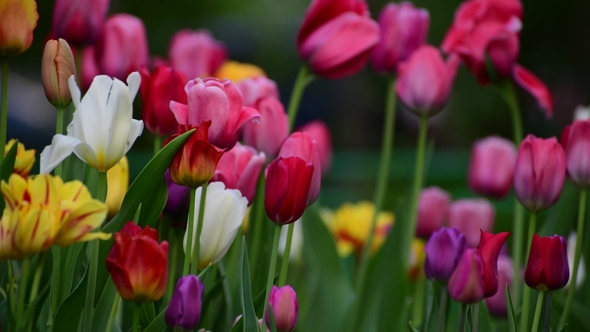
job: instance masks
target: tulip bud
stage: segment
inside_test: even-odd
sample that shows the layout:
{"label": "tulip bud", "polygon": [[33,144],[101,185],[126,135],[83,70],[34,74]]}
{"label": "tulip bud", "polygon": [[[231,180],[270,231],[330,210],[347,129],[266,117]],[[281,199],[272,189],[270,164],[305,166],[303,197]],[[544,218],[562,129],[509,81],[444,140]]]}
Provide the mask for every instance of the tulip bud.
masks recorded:
{"label": "tulip bud", "polygon": [[128,188],[129,184],[129,165],[127,157],[125,155],[117,164],[107,171],[107,181],[108,179],[107,196],[105,202],[108,208],[108,217],[111,218],[115,216],[119,211]]}
{"label": "tulip bud", "polygon": [[255,76],[257,77],[247,78],[236,83],[236,85],[242,94],[243,98],[243,102],[244,106],[249,107],[254,107],[258,100],[267,97],[272,97],[277,100],[279,100],[279,92],[276,83],[272,80],[264,76]]}
{"label": "tulip bud", "polygon": [[397,72],[398,63],[407,60],[411,53],[413,52],[425,43],[428,31],[430,21],[427,9],[416,8],[411,2],[403,2],[399,4],[389,3],[384,6],[379,17],[379,21],[381,38],[379,43],[372,52],[372,61],[375,71],[393,74]]}
{"label": "tulip bud", "polygon": [[425,246],[426,258],[424,266],[426,275],[429,279],[435,279],[443,282],[447,282],[453,273],[462,256],[465,249],[465,236],[456,228],[441,228],[433,233]]}
{"label": "tulip bud", "polygon": [[185,73],[190,80],[200,77],[201,78],[212,76],[227,57],[227,52],[224,44],[215,40],[208,30],[198,30],[194,31],[186,29],[176,32],[171,40],[169,48],[169,55],[171,66],[175,69]]}
{"label": "tulip bud", "polygon": [[507,317],[507,306],[505,289],[507,284],[512,288],[512,284],[514,269],[512,260],[507,255],[500,255],[497,262],[498,272],[498,292],[493,296],[485,299],[487,307],[492,315],[502,317]]}
{"label": "tulip bud", "polygon": [[302,132],[295,132],[288,137],[283,144],[279,153],[279,157],[287,158],[293,156],[301,158],[307,162],[313,164],[314,169],[307,200],[307,206],[309,206],[315,202],[319,196],[321,185],[321,162],[319,148],[315,140],[308,133]]}
{"label": "tulip bud", "polygon": [[0,4],[0,58],[5,58],[15,56],[27,50],[30,46],[33,40],[33,31],[37,25],[38,17],[36,0],[3,0]]}
{"label": "tulip bud", "polygon": [[227,79],[236,83],[237,83],[245,79],[266,75],[263,69],[255,65],[247,63],[242,63],[235,61],[228,60],[224,62],[215,72],[213,76],[221,80],[223,79]]}
{"label": "tulip bud", "polygon": [[332,162],[332,142],[330,130],[324,122],[317,120],[308,123],[299,128],[297,131],[302,132],[306,132],[316,141],[320,155],[320,160],[323,177],[328,173],[331,168]]}
{"label": "tulip bud", "polygon": [[521,204],[530,211],[537,212],[546,209],[557,202],[561,193],[566,172],[566,161],[565,154],[562,148],[554,137],[549,139],[541,139],[529,134],[523,141],[518,150],[514,175],[514,187],[516,195]]}
{"label": "tulip bud", "polygon": [[438,187],[434,186],[423,189],[420,195],[419,201],[416,231],[417,236],[425,238],[429,238],[431,234],[441,228],[447,220],[449,207],[451,200],[450,194]]}
{"label": "tulip bud", "polygon": [[273,160],[278,155],[282,145],[289,135],[289,122],[288,117],[280,100],[270,96],[258,99],[253,107],[258,110],[262,118],[260,123],[251,122],[244,124],[242,132],[244,143],[253,147],[260,151],[264,152],[268,160]]}
{"label": "tulip bud", "polygon": [[525,281],[528,286],[539,291],[556,290],[564,287],[568,282],[570,275],[567,253],[567,244],[564,237],[556,235],[549,237],[540,237],[534,233],[531,245],[527,264],[525,272]]}
{"label": "tulip bud", "polygon": [[[268,310],[272,307],[275,324],[278,332],[289,332],[294,330],[297,322],[298,314],[298,303],[296,294],[292,287],[288,285],[278,288],[274,285],[270,291],[269,300],[269,306]],[[270,319],[268,311],[265,316],[267,325],[270,326]]]}
{"label": "tulip bud", "polygon": [[567,174],[571,181],[577,186],[581,188],[589,188],[590,186],[590,120],[584,121],[577,120],[563,130],[561,143],[565,152],[567,170]]}
{"label": "tulip bud", "polygon": [[484,199],[461,199],[452,203],[449,209],[449,227],[456,227],[465,235],[467,247],[474,248],[480,243],[480,230],[491,232],[493,228],[495,219],[495,213],[493,205],[488,201]]}
{"label": "tulip bud", "polygon": [[407,61],[403,62],[399,65],[399,77],[396,83],[396,91],[403,104],[411,111],[420,116],[423,115],[432,116],[438,113],[445,107],[451,92],[459,63],[459,59],[452,55],[445,62],[437,48],[430,45],[423,45],[411,55]]}
{"label": "tulip bud", "polygon": [[474,192],[496,198],[503,198],[511,190],[516,156],[516,151],[513,142],[496,136],[492,136],[484,139],[476,141],[472,147],[468,178],[470,187]]}
{"label": "tulip bud", "polygon": [[189,331],[193,330],[197,327],[200,320],[204,290],[204,286],[197,276],[193,275],[188,275],[180,278],[177,283],[165,313],[165,319],[167,326],[171,329],[176,330],[181,329],[185,331]]}
{"label": "tulip bud", "polygon": [[[35,162],[35,155],[36,151],[33,149],[26,150],[24,144],[18,142],[16,157],[14,165],[13,172],[19,175],[24,178],[28,176]],[[10,139],[7,143],[5,147],[4,155],[6,155],[8,152],[17,141],[14,139]]]}
{"label": "tulip bud", "polygon": [[64,108],[71,103],[72,99],[68,85],[68,80],[71,75],[77,76],[73,54],[67,42],[63,39],[58,40],[49,40],[45,46],[42,59],[42,78],[45,95],[51,104],[58,108]]}
{"label": "tulip bud", "polygon": [[110,0],[56,0],[52,20],[52,31],[55,37],[62,38],[75,45],[90,44],[94,43],[103,25],[109,6]]}

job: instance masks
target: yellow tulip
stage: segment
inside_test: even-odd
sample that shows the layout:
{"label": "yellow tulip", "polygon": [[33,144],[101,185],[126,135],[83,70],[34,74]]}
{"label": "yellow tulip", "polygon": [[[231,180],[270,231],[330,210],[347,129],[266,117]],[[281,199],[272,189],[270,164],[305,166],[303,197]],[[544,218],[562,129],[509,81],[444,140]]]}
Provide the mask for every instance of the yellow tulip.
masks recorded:
{"label": "yellow tulip", "polygon": [[[24,177],[28,176],[35,162],[35,155],[36,151],[33,149],[26,150],[24,145],[18,141],[17,152],[13,172],[18,174]],[[4,154],[6,155],[17,140],[12,139],[6,144]]]}
{"label": "yellow tulip", "polygon": [[409,279],[415,281],[424,276],[424,272],[425,250],[425,240],[418,238],[414,238],[410,254],[409,261],[409,266],[408,273]]}
{"label": "yellow tulip", "polygon": [[123,200],[129,185],[129,165],[127,157],[125,155],[120,161],[107,172],[108,190],[106,200],[106,204],[108,208],[108,217],[111,218],[115,216],[119,211]]}
{"label": "yellow tulip", "polygon": [[213,76],[219,79],[223,79],[225,78],[234,82],[238,82],[244,79],[259,76],[266,76],[264,70],[259,67],[255,65],[246,63],[242,63],[230,60],[223,63],[217,70]]}

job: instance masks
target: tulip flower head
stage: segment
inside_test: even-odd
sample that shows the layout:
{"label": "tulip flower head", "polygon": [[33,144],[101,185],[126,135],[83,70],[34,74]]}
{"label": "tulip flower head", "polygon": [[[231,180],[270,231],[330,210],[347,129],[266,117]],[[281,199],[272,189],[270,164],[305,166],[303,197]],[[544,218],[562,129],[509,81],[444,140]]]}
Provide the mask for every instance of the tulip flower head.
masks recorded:
{"label": "tulip flower head", "polygon": [[114,217],[119,211],[129,186],[129,163],[127,158],[125,155],[118,163],[107,172],[107,179],[108,183],[107,188],[107,196],[105,202],[108,208],[108,214],[109,218]]}
{"label": "tulip flower head", "polygon": [[215,72],[213,76],[221,80],[223,79],[227,79],[236,83],[237,83],[245,79],[250,78],[261,76],[266,76],[266,75],[263,69],[255,65],[247,63],[242,63],[235,61],[228,60],[224,62]]}
{"label": "tulip flower head", "polygon": [[461,199],[452,203],[449,209],[449,227],[456,227],[465,235],[467,247],[474,248],[480,243],[480,230],[487,232],[492,231],[495,219],[495,213],[494,206],[488,201],[484,199]]}
{"label": "tulip flower head", "polygon": [[307,123],[296,130],[300,132],[305,132],[309,134],[316,142],[318,146],[318,150],[320,154],[320,159],[322,174],[324,176],[330,171],[332,164],[333,153],[332,148],[332,136],[329,128],[324,122],[317,120]]}
{"label": "tulip flower head", "polygon": [[186,186],[177,184],[172,181],[170,174],[170,170],[168,169],[165,174],[165,179],[167,184],[168,190],[168,195],[166,204],[164,208],[164,213],[172,217],[176,221],[181,220],[185,224],[187,215],[189,209],[190,197],[190,188]]}
{"label": "tulip flower head", "polygon": [[72,99],[68,85],[68,78],[73,75],[76,76],[76,71],[74,57],[70,47],[63,38],[58,40],[50,40],[46,43],[43,54],[41,70],[42,79],[45,95],[52,105],[59,108],[63,108],[69,105]]}
{"label": "tulip flower head", "polygon": [[200,320],[204,290],[204,286],[197,276],[193,275],[188,275],[180,278],[177,283],[169,304],[166,310],[165,317],[166,323],[169,328],[174,330],[181,329],[185,331],[189,331],[193,330],[197,327]]}
{"label": "tulip flower head", "polygon": [[425,238],[429,238],[432,233],[442,228],[447,220],[449,207],[451,200],[450,194],[446,191],[436,186],[432,186],[422,190],[420,194],[416,230],[416,235]]}
{"label": "tulip flower head", "polygon": [[583,121],[577,120],[563,130],[561,141],[565,153],[567,172],[568,178],[577,186],[581,188],[586,188],[590,187],[590,120]]}
{"label": "tulip flower head", "polygon": [[[290,332],[294,330],[297,324],[298,312],[298,303],[296,294],[292,287],[288,285],[281,287],[273,286],[269,295],[269,306],[268,311],[272,309],[275,323],[278,332]],[[270,326],[270,318],[268,312],[265,315],[267,325]]]}
{"label": "tulip flower head", "polygon": [[278,88],[276,82],[264,76],[254,76],[256,77],[247,78],[240,81],[236,83],[236,85],[242,94],[243,98],[243,102],[244,106],[249,107],[255,107],[256,109],[255,104],[261,99],[268,97],[273,97],[274,99],[279,100],[279,93]]}
{"label": "tulip flower head", "polygon": [[[18,142],[15,162],[13,170],[13,173],[19,174],[21,177],[26,178],[29,174],[35,162],[35,155],[36,151],[33,149],[26,149],[23,143]],[[7,142],[5,149],[4,154],[5,156],[8,152],[17,141],[12,139]]]}
{"label": "tulip flower head", "polygon": [[512,183],[516,158],[516,151],[513,142],[496,136],[492,136],[475,142],[472,148],[469,169],[468,181],[471,189],[477,193],[497,198],[501,198],[505,197],[512,187]]}
{"label": "tulip flower head", "polygon": [[54,8],[52,22],[52,32],[56,37],[65,39],[70,43],[76,45],[91,44],[95,42],[102,28],[109,6],[110,0],[56,0]]}
{"label": "tulip flower head", "polygon": [[176,32],[172,38],[169,47],[169,55],[171,66],[175,69],[185,73],[189,80],[208,77],[213,75],[219,67],[227,58],[227,52],[224,44],[214,39],[208,30],[198,30],[194,31],[186,29]]}
{"label": "tulip flower head", "polygon": [[584,260],[584,256],[585,255],[581,254],[580,259],[578,263],[578,269],[577,274],[574,279],[573,273],[573,269],[575,256],[575,248],[577,239],[577,235],[575,232],[571,232],[567,240],[567,244],[568,265],[570,269],[570,275],[573,277],[568,280],[568,285],[571,281],[576,283],[576,289],[579,289],[583,284],[585,279],[586,273],[585,265]]}
{"label": "tulip flower head", "polygon": [[556,235],[549,237],[540,237],[535,233],[533,237],[525,273],[525,281],[528,286],[539,291],[555,290],[563,288],[568,282],[570,275],[567,253],[567,242],[564,237]]}
{"label": "tulip flower head", "polygon": [[106,260],[106,266],[121,297],[125,300],[139,303],[156,301],[162,297],[166,289],[168,277],[168,241],[158,242],[158,231],[148,226],[143,229],[129,220],[120,232],[115,233],[113,246]]}
{"label": "tulip flower head", "polygon": [[244,124],[242,132],[244,143],[264,152],[269,161],[276,158],[284,142],[289,135],[289,123],[288,116],[280,100],[271,96],[267,96],[257,100],[253,107],[259,111],[262,119],[259,123],[251,122]]}
{"label": "tulip flower head", "polygon": [[33,39],[33,31],[37,25],[38,18],[37,5],[35,0],[3,0],[0,4],[0,58],[3,58],[15,56],[25,51],[31,46]]}
{"label": "tulip flower head", "polygon": [[426,256],[424,267],[426,275],[429,279],[433,279],[447,283],[461,258],[466,247],[465,242],[465,236],[456,228],[441,228],[433,233],[427,243],[425,248]]}
{"label": "tulip flower head", "polygon": [[514,272],[513,261],[506,255],[501,254],[498,259],[497,267],[498,267],[498,292],[493,296],[485,299],[487,307],[492,315],[502,317],[507,317],[507,306],[505,289],[507,284],[512,288],[512,283]]}
{"label": "tulip flower head", "polygon": [[309,206],[315,202],[319,196],[321,185],[321,172],[322,168],[319,147],[316,141],[312,137],[312,136],[305,132],[295,132],[288,137],[283,144],[279,153],[279,157],[287,158],[293,156],[298,157],[313,165],[314,169],[309,189],[307,201],[307,206]]}

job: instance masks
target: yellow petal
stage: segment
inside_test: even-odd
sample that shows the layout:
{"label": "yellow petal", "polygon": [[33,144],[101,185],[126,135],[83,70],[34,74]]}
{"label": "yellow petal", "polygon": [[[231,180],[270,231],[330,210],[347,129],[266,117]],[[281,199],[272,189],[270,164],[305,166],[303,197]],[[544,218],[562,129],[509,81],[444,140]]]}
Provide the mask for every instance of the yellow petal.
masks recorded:
{"label": "yellow petal", "polygon": [[56,231],[56,219],[53,213],[39,205],[31,206],[21,206],[19,218],[14,237],[14,246],[23,253],[24,258],[30,257],[39,252],[46,251],[51,247]]}
{"label": "yellow petal", "polygon": [[21,201],[23,200],[25,192],[27,188],[27,180],[19,175],[17,174],[12,174],[9,179],[9,182],[2,181],[0,187],[7,204],[6,205],[6,209],[9,209],[13,211],[16,210]]}
{"label": "yellow petal", "polygon": [[65,246],[70,245],[83,239],[94,229],[99,227],[105,221],[107,210],[105,204],[96,200],[90,200],[80,205],[68,215],[66,220],[62,220],[58,233],[54,241],[56,245]]}
{"label": "yellow petal", "polygon": [[266,76],[263,69],[255,65],[247,63],[242,63],[229,60],[231,61],[227,61],[221,65],[213,76],[219,79],[228,79],[234,82],[238,82],[244,79],[259,76]]}
{"label": "yellow petal", "polygon": [[129,184],[129,166],[127,157],[124,156],[117,164],[107,171],[108,189],[106,201],[108,209],[108,217],[114,217],[120,209],[123,200],[127,191]]}

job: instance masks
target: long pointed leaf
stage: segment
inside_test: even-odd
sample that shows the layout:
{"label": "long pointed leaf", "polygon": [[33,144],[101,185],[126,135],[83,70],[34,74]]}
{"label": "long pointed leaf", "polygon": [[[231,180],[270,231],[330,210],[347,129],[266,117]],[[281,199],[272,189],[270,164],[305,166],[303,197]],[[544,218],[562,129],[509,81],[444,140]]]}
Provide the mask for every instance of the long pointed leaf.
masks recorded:
{"label": "long pointed leaf", "polygon": [[242,318],[244,322],[244,332],[258,332],[259,328],[258,323],[253,304],[250,285],[250,276],[246,244],[244,238],[242,238],[242,252],[240,285],[240,296],[242,307]]}
{"label": "long pointed leaf", "polygon": [[506,290],[505,288],[506,295],[507,309],[508,313],[509,329],[510,332],[518,332],[518,326],[513,306],[512,299],[510,293],[509,285],[507,283],[506,286]]}

